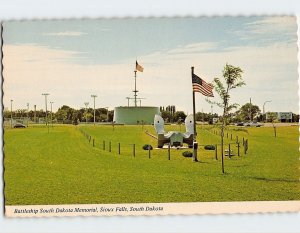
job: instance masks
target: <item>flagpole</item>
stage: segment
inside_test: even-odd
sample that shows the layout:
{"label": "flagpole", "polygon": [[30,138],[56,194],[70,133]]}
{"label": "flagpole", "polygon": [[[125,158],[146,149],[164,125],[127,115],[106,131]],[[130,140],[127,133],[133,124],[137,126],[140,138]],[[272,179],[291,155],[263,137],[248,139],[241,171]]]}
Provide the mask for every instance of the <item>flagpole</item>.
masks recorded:
{"label": "flagpole", "polygon": [[[196,118],[195,114],[196,116],[195,105],[195,93],[193,89],[193,115],[194,127],[193,144],[193,161],[196,162],[198,161],[197,157],[197,153],[198,145],[196,139],[197,134],[196,127]],[[194,67],[191,67],[191,76],[193,80],[194,71]]]}
{"label": "flagpole", "polygon": [[135,107],[137,107],[137,96],[136,83],[136,78],[137,70],[133,71],[135,72],[135,84],[134,97]]}

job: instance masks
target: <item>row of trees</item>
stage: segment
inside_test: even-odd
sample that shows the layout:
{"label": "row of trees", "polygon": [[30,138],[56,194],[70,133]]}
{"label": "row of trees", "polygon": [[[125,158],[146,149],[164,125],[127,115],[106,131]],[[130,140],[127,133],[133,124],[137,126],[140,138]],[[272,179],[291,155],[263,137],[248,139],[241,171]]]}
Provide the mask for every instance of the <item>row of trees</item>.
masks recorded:
{"label": "row of trees", "polygon": [[[254,121],[261,122],[275,120],[273,119],[277,120],[277,114],[268,112],[268,116],[267,118],[266,113],[262,113],[260,109],[257,105],[250,103],[246,103],[237,110],[236,112],[227,114],[229,115],[228,119],[229,123],[244,122]],[[292,117],[292,121],[294,122],[298,122],[299,120],[299,114],[294,114],[293,112]]]}
{"label": "row of trees", "polygon": [[[67,123],[71,124],[72,123],[84,122],[85,121],[90,122],[94,122],[94,108],[86,108],[88,109],[82,108],[77,110],[66,105],[64,105],[57,110],[57,111],[52,113],[52,119],[54,122]],[[32,121],[36,120],[37,122],[39,118],[45,118],[47,113],[43,110],[29,111],[28,113],[26,109],[21,109],[12,112],[13,118],[17,118],[28,117]],[[106,108],[96,108],[95,111],[95,118],[96,122],[103,122],[107,121],[111,122],[113,119],[113,111],[110,111]],[[11,118],[11,112],[5,109],[4,114],[4,118]],[[49,120],[52,112],[48,111],[47,112]]]}
{"label": "row of trees", "polygon": [[[51,115],[54,122],[69,123],[84,122],[82,121],[93,122],[94,120],[94,112],[93,108],[82,108],[77,110],[66,105],[64,105]],[[255,121],[262,122],[266,120],[266,115],[261,114],[261,110],[257,105],[250,103],[246,103],[240,107],[237,111],[228,113],[227,123],[246,122],[251,121]],[[182,111],[176,111],[176,107],[174,105],[170,105],[166,107],[161,106],[160,109],[162,116],[166,123],[179,123],[184,122],[187,115]],[[34,118],[45,118],[46,114],[44,110],[29,111],[28,113],[26,109],[19,109],[13,112],[13,118],[20,118],[28,116],[31,121],[34,121]],[[109,122],[113,121],[113,110],[109,112],[107,108],[96,108],[95,111],[96,118],[96,122],[104,122],[108,120]],[[212,118],[219,118],[218,114],[207,113],[201,112],[196,112],[196,121],[208,122],[212,125]],[[4,112],[4,118],[11,118],[11,113],[7,108]],[[296,122],[299,121],[299,115],[294,113],[292,121]],[[47,112],[50,118],[50,111]],[[222,115],[219,120],[222,121]]]}
{"label": "row of trees", "polygon": [[[160,106],[160,110],[162,117],[166,123],[180,123],[185,121],[185,119],[187,116],[184,111],[176,111],[176,107],[174,105],[170,105],[166,107],[162,106]],[[209,113],[197,112],[196,115],[196,121],[200,121],[211,122],[212,124],[212,119],[218,117],[218,115]]]}
{"label": "row of trees", "polygon": [[[85,121],[90,122],[94,122],[94,112],[93,108],[86,108],[88,109],[82,108],[77,110],[66,105],[64,105],[57,110],[57,111],[52,113],[52,118],[54,122],[68,123],[85,122]],[[162,116],[167,123],[179,123],[184,122],[187,115],[182,111],[176,111],[175,106],[168,106],[166,107],[160,107],[161,112]],[[28,113],[26,109],[19,109],[12,112],[13,118],[21,118],[28,117],[33,122],[35,117],[37,122],[37,118],[45,118],[47,113],[43,110],[29,111]],[[109,122],[113,121],[113,117],[114,111],[108,111],[107,113],[107,108],[95,108],[95,114],[96,122],[104,122],[108,120]],[[217,114],[213,114],[215,115],[199,112],[196,115],[196,121],[209,121],[213,117],[217,117]],[[4,110],[4,118],[10,118],[12,113],[8,110]],[[47,112],[49,119],[51,114],[51,113],[50,111]]]}
{"label": "row of trees", "polygon": [[[66,105],[64,105],[52,114],[52,119],[57,122],[68,123],[73,123],[77,121],[83,122],[81,121],[94,122],[94,113],[93,108],[88,108],[87,110],[84,108],[77,110]],[[250,103],[246,103],[246,104],[240,107],[237,111],[232,113],[228,113],[227,123],[246,122],[251,121],[255,121],[262,122],[266,120],[266,115],[261,114],[260,108],[256,105]],[[161,112],[162,116],[166,123],[178,123],[183,122],[187,116],[183,111],[173,111],[176,109],[175,106],[170,106],[166,107],[160,107]],[[34,117],[39,118],[45,118],[46,114],[44,110],[29,111],[28,113],[26,109],[19,109],[13,112],[13,118],[20,118],[28,116],[31,121],[34,121]],[[113,119],[113,110],[107,112],[107,108],[96,108],[95,111],[96,118],[96,122],[104,122],[108,120],[110,123]],[[201,112],[196,112],[196,121],[208,122],[211,124],[213,118],[219,118],[218,114],[207,113]],[[11,118],[11,113],[7,108],[4,112],[4,118]],[[293,114],[292,122],[299,122],[299,114]],[[48,115],[50,118],[50,111],[48,111]],[[222,117],[220,117],[220,121],[222,121]]]}

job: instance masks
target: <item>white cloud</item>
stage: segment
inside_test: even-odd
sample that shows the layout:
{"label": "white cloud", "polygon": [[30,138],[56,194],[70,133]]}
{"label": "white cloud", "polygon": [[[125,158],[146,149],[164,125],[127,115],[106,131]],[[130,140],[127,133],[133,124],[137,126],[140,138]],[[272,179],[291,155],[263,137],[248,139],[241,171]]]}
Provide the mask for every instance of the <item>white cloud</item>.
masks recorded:
{"label": "white cloud", "polygon": [[65,31],[63,32],[47,33],[42,34],[45,36],[62,36],[62,37],[66,36],[75,37],[85,35],[88,33],[77,31]]}
{"label": "white cloud", "polygon": [[[128,89],[127,92],[131,91],[131,82],[130,77],[132,73],[128,72],[128,65],[117,65],[113,66],[105,65],[84,65],[62,62],[73,58],[78,53],[67,51],[50,49],[46,47],[36,46],[32,45],[28,46],[5,45],[3,48],[5,58],[3,59],[4,65],[3,75],[4,77],[4,90],[5,94],[4,99],[5,103],[11,99],[15,99],[14,103],[16,108],[23,108],[27,102],[36,103],[43,109],[43,102],[41,98],[41,93],[48,92],[51,94],[49,98],[54,100],[56,104],[69,104],[79,108],[88,99],[92,93],[96,93],[100,97],[111,98],[110,95],[118,97],[120,90]],[[103,99],[100,101],[103,103]]]}
{"label": "white cloud", "polygon": [[[167,53],[151,55],[144,58],[146,64],[154,60],[159,61],[160,66],[151,67],[151,71],[145,71],[144,85],[142,85],[143,91],[150,94],[152,92],[151,88],[151,83],[156,82],[157,84],[155,91],[158,95],[164,91],[168,93],[165,98],[174,103],[174,98],[179,103],[184,110],[191,109],[191,88],[190,67],[195,66],[195,73],[204,78],[206,81],[211,82],[215,77],[220,76],[223,68],[226,63],[241,67],[244,71],[243,77],[247,85],[239,90],[234,90],[232,94],[232,101],[242,104],[247,103],[252,96],[253,103],[257,104],[261,107],[266,98],[274,100],[271,107],[276,111],[297,111],[298,102],[297,93],[298,88],[297,81],[297,48],[295,44],[278,43],[270,46],[262,47],[235,47],[227,51],[217,52],[205,52],[194,54],[189,51],[185,54],[182,50],[180,54]],[[204,101],[204,97],[198,94],[198,110],[204,109],[206,111],[210,111],[210,106]]]}
{"label": "white cloud", "polygon": [[262,19],[246,24],[243,30],[232,31],[239,39],[244,40],[253,40],[258,42],[259,38],[263,37],[263,41],[271,41],[279,36],[283,36],[290,37],[294,42],[296,39],[296,33],[297,29],[296,18],[295,16],[279,16],[271,17],[269,16]]}
{"label": "white cloud", "polygon": [[208,51],[212,49],[216,49],[217,48],[217,44],[212,42],[204,42],[202,43],[197,43],[189,44],[185,46],[181,46],[174,49],[173,49],[166,51],[167,53],[172,55],[181,54],[192,54],[204,52]]}
{"label": "white cloud", "polygon": [[294,34],[296,33],[295,29],[296,25],[296,17],[294,16],[278,16],[274,17],[267,17],[257,21],[246,24],[248,25],[248,30],[251,30],[252,33],[262,34],[277,33],[282,33],[291,32]]}
{"label": "white cloud", "polygon": [[[253,103],[261,107],[265,100],[273,100],[267,107],[275,111],[297,111],[298,105],[297,86],[297,48],[295,44],[279,43],[263,47],[235,47],[225,51],[216,52],[208,51],[207,48],[215,48],[218,44],[207,44],[199,43],[164,51],[158,51],[151,54],[139,57],[139,63],[145,68],[143,73],[138,72],[137,85],[139,92],[139,97],[146,97],[142,104],[159,106],[174,104],[180,109],[191,113],[192,107],[191,78],[191,66],[195,66],[195,73],[210,83],[214,77],[221,76],[223,67],[227,63],[241,67],[244,71],[243,78],[248,85],[232,92],[232,101],[242,104],[248,102],[251,96]],[[103,65],[86,65],[63,62],[74,58],[77,54],[76,52],[50,49],[46,47],[31,45],[4,45],[4,105],[9,107],[10,99],[14,99],[14,108],[25,108],[27,101],[32,105],[37,104],[39,109],[44,107],[44,101],[41,95],[45,91],[50,93],[49,99],[55,102],[54,109],[64,104],[77,108],[84,106],[83,102],[92,101],[90,94],[97,94],[97,106],[107,106],[111,109],[116,106],[127,105],[126,97],[133,95],[134,82],[133,73],[136,58],[126,60],[119,64]],[[211,110],[210,105],[206,103],[203,96],[197,93],[197,111],[203,110],[207,112]],[[218,110],[215,106],[214,111]]]}

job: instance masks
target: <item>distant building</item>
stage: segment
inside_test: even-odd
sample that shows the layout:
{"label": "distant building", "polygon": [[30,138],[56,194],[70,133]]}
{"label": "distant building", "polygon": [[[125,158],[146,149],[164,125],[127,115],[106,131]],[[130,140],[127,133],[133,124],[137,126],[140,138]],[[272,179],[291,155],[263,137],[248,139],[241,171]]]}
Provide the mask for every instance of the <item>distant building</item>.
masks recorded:
{"label": "distant building", "polygon": [[132,106],[128,107],[127,106],[124,106],[120,107],[115,107],[114,112],[114,116],[113,121],[118,124],[135,125],[144,124],[148,125],[153,124],[154,118],[156,114],[160,115],[161,114],[158,107],[145,106],[137,107]]}
{"label": "distant building", "polygon": [[292,116],[293,116],[292,112],[280,112],[276,113],[278,114],[278,120],[282,122],[292,122]]}
{"label": "distant building", "polygon": [[[292,122],[293,118],[293,113],[291,112],[275,112],[277,115],[277,120],[281,122]],[[270,119],[268,118],[270,117],[268,117],[270,113],[268,111],[266,114],[266,120]]]}

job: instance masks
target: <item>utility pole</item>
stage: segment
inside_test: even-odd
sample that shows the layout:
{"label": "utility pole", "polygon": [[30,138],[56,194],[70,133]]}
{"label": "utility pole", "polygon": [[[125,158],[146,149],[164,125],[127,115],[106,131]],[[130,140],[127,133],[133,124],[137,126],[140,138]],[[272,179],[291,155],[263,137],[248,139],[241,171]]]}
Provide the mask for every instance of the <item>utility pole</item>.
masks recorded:
{"label": "utility pole", "polygon": [[50,116],[51,120],[51,124],[53,128],[53,126],[52,113],[52,104],[55,103],[50,101],[51,109],[51,118]]}
{"label": "utility pole", "polygon": [[27,103],[27,126],[28,128],[29,120],[29,103]]}
{"label": "utility pole", "polygon": [[36,120],[36,105],[34,105],[34,119],[35,125],[37,123]]}
{"label": "utility pole", "polygon": [[13,100],[11,98],[10,102],[11,100],[11,128],[13,128],[13,119],[12,106]]}
{"label": "utility pole", "polygon": [[94,126],[95,124],[95,97],[96,99],[97,95],[91,95],[91,96],[94,100]]}
{"label": "utility pole", "polygon": [[87,108],[89,104],[89,102],[85,102],[84,104],[86,108],[86,125],[87,123]]}
{"label": "utility pole", "polygon": [[46,126],[48,126],[48,134],[49,132],[49,127],[47,115],[47,96],[50,94],[48,93],[43,93],[41,94],[45,96],[45,105],[46,119]]}
{"label": "utility pole", "polygon": [[267,100],[269,101],[265,101],[263,105],[263,120],[265,123],[265,104],[269,102],[271,102],[271,100]]}
{"label": "utility pole", "polygon": [[105,107],[106,110],[107,108],[107,113],[106,118],[107,120],[106,121],[108,122],[108,111],[109,107]]}

